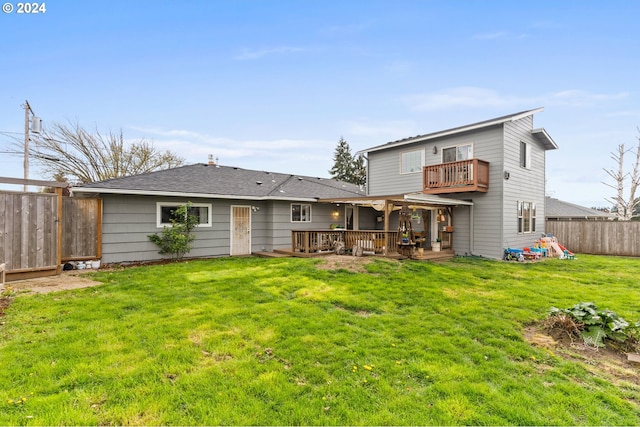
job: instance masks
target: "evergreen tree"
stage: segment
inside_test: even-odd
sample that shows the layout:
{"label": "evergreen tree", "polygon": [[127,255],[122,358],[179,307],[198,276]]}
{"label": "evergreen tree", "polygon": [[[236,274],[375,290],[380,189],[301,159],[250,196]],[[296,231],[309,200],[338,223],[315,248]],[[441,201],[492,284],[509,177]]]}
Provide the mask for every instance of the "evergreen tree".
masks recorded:
{"label": "evergreen tree", "polygon": [[367,172],[366,167],[364,155],[360,154],[355,158],[353,163],[354,167],[354,171],[353,176],[354,180],[350,182],[359,185],[365,185],[366,183]]}
{"label": "evergreen tree", "polygon": [[348,142],[341,137],[335,150],[334,155],[334,165],[329,172],[332,178],[338,180],[348,182],[352,182],[354,173],[354,161]]}

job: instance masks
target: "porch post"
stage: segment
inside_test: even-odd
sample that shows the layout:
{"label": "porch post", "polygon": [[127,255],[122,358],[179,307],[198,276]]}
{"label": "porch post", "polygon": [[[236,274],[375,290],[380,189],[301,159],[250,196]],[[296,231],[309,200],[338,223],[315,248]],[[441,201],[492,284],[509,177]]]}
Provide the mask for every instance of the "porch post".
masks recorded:
{"label": "porch post", "polygon": [[[387,255],[390,252],[392,246],[391,243],[391,239],[389,233],[389,223],[390,209],[389,202],[386,198],[384,204],[384,221],[385,243]],[[391,205],[391,209],[392,207],[394,205]]]}

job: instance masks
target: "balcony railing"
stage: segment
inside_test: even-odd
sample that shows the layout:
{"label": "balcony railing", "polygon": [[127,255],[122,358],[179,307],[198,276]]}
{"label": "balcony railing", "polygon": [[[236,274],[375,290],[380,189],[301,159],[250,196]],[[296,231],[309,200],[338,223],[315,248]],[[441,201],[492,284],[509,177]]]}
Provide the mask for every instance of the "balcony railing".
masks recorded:
{"label": "balcony railing", "polygon": [[332,230],[292,230],[292,248],[293,252],[309,254],[328,252],[335,250],[335,242],[342,242],[344,249],[351,250],[355,245],[360,246],[363,250],[378,254],[397,252],[397,231],[391,231],[387,232],[381,231]]}
{"label": "balcony railing", "polygon": [[427,166],[423,167],[423,193],[428,194],[437,194],[463,192],[487,192],[489,187],[489,163],[485,161],[477,159],[466,160]]}

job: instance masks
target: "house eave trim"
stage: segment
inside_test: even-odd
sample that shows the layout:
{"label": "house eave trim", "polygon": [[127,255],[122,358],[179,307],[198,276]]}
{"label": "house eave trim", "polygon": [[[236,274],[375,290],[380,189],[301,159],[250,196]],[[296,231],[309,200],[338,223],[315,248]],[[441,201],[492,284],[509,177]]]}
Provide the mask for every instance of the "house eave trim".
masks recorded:
{"label": "house eave trim", "polygon": [[319,198],[304,197],[270,196],[247,196],[239,195],[217,194],[200,193],[178,192],[139,190],[109,189],[103,188],[72,188],[72,193],[84,194],[108,194],[131,195],[149,196],[172,197],[198,198],[215,199],[243,200],[264,201],[272,201],[276,200],[289,201],[294,201],[317,202]]}

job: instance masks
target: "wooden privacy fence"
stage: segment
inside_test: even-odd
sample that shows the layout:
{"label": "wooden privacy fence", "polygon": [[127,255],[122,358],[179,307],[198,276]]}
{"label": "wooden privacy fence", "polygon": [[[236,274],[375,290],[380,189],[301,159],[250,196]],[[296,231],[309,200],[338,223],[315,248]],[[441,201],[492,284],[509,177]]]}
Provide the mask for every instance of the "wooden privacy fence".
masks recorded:
{"label": "wooden privacy fence", "polygon": [[575,253],[593,254],[640,257],[640,221],[547,221],[545,226],[547,233],[552,233],[564,247]]}
{"label": "wooden privacy fence", "polygon": [[76,199],[62,196],[62,188],[66,183],[51,183],[46,181],[24,180],[9,178],[0,178],[2,183],[33,185],[55,187],[56,194],[21,192],[10,192],[0,191],[0,264],[5,264],[7,279],[13,280],[59,274],[62,263],[69,260],[96,259],[101,258],[101,231],[102,201],[98,199]]}
{"label": "wooden privacy fence", "polygon": [[97,259],[101,258],[101,251],[102,199],[87,199],[67,197],[63,197],[62,216],[62,248],[61,261],[64,262],[74,260],[78,260]]}

